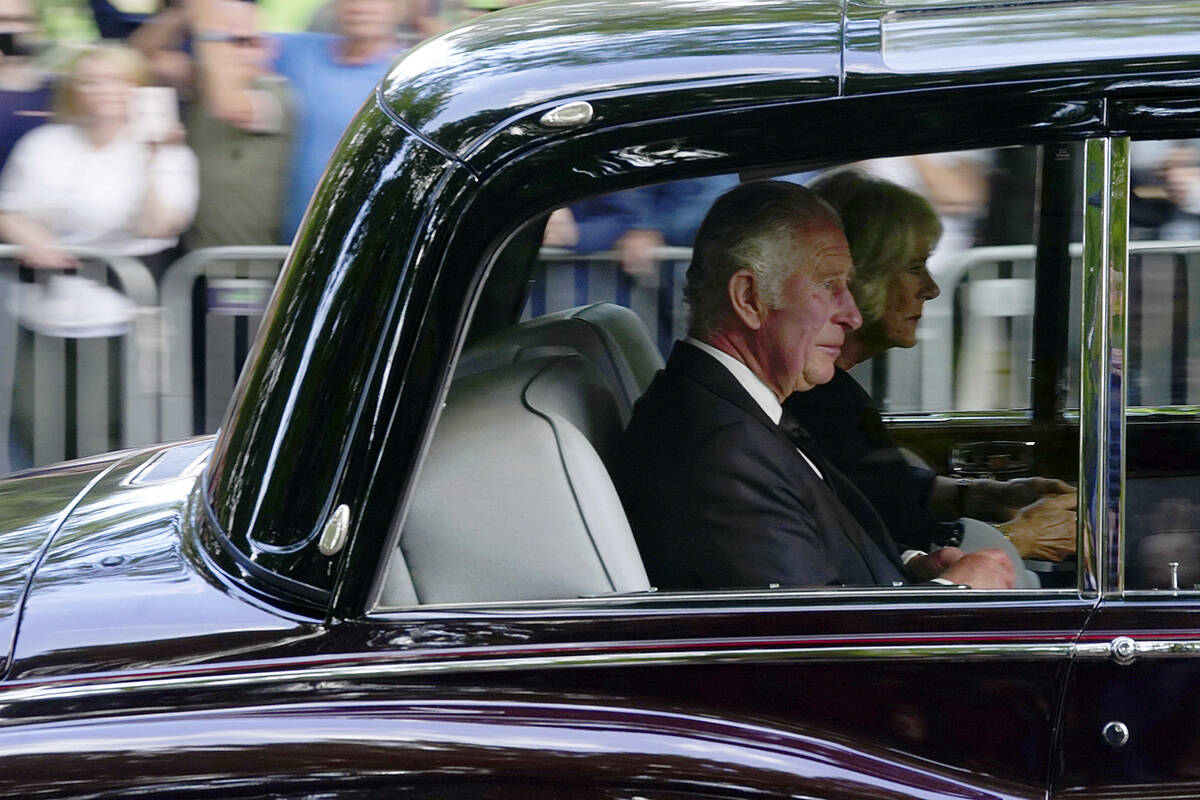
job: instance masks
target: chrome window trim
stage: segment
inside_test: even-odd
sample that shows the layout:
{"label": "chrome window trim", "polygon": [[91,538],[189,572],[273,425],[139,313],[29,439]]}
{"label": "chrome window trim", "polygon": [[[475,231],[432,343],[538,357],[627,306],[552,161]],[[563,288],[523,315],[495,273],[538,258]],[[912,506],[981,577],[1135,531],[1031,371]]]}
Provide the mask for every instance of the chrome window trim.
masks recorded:
{"label": "chrome window trim", "polygon": [[557,599],[467,602],[381,607],[374,608],[365,617],[369,622],[386,623],[434,612],[460,612],[473,618],[487,612],[536,615],[542,613],[560,616],[574,612],[587,613],[605,610],[642,613],[677,613],[681,608],[690,611],[704,610],[711,605],[714,613],[729,611],[731,603],[754,604],[756,609],[776,611],[785,604],[794,608],[821,608],[844,609],[853,603],[891,606],[911,603],[927,603],[931,600],[977,604],[989,601],[1001,603],[1027,602],[1041,606],[1050,601],[1080,601],[1079,592],[1073,588],[987,590],[958,586],[911,585],[903,587],[854,587],[835,589],[755,589],[676,592],[640,592]]}
{"label": "chrome window trim", "polygon": [[1112,528],[1107,531],[1106,539],[1111,551],[1105,563],[1109,582],[1118,594],[1125,591],[1124,569],[1126,488],[1125,483],[1126,464],[1127,384],[1124,371],[1128,349],[1127,332],[1127,290],[1129,253],[1130,137],[1119,137],[1110,139],[1108,241],[1108,260],[1107,269],[1109,305],[1107,323],[1111,339],[1110,377],[1108,406],[1118,421],[1116,428],[1117,442],[1109,442],[1110,456],[1106,465],[1117,470],[1117,476],[1105,476],[1106,481],[1115,477],[1117,498],[1109,498],[1108,510]]}
{"label": "chrome window trim", "polygon": [[[1090,139],[1086,144],[1080,371],[1080,452],[1079,463],[1080,591],[1106,594],[1123,589],[1123,577],[1118,562],[1121,553],[1123,496],[1124,385],[1121,373],[1125,349],[1125,278],[1128,255],[1129,138]],[[1109,428],[1114,410],[1118,424]],[[1114,479],[1116,492],[1110,492],[1110,478]]]}
{"label": "chrome window trim", "polygon": [[1015,427],[1029,424],[1032,420],[1032,412],[1027,409],[1016,409],[1014,410],[940,411],[932,412],[899,412],[882,414],[885,424],[892,424],[896,423],[908,425],[933,424],[963,424],[974,423],[998,425],[1011,425]]}

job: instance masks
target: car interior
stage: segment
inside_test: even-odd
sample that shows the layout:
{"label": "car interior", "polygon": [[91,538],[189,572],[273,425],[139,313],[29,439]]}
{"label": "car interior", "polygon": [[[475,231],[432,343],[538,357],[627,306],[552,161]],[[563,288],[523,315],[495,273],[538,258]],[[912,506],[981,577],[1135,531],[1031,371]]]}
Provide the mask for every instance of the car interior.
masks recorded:
{"label": "car interior", "polygon": [[[530,273],[494,270],[482,292],[506,298],[501,307],[522,309],[505,323],[496,313],[476,313],[401,530],[398,547],[379,600],[382,607],[572,599],[652,590],[606,466],[635,401],[661,366],[672,340],[683,336],[686,314],[680,297],[687,260],[664,247],[653,274],[630,274],[619,263],[546,247]],[[1079,245],[1082,223],[1082,147],[1069,145],[1004,148],[938,156],[941,167],[957,163],[983,195],[974,209],[939,199],[936,186],[926,189],[953,247],[932,270],[941,285],[941,300],[929,303],[919,343],[912,350],[893,349],[850,372],[876,400],[892,433],[915,459],[941,473],[974,477],[1040,475],[1078,481],[1078,386]],[[1150,496],[1131,490],[1129,503],[1140,515],[1134,539],[1173,534],[1172,552],[1190,549],[1196,532],[1179,530],[1180,498],[1190,493],[1192,477]],[[1025,588],[1067,588],[1076,585],[1075,560],[1015,563]],[[1052,350],[1057,374],[1053,408],[1035,398],[1038,374]],[[883,159],[882,174],[915,180],[921,159],[913,156]],[[1037,229],[1048,224],[1060,228],[1061,253],[1049,258],[1038,249]],[[1035,305],[1049,302],[1058,321],[1048,343],[1045,323],[1035,323]],[[532,221],[513,247],[542,235],[543,219]],[[1036,289],[1053,268],[1061,272],[1049,297]],[[1176,269],[1190,271],[1196,258],[1184,259]],[[818,173],[811,170],[794,177],[802,181]]]}

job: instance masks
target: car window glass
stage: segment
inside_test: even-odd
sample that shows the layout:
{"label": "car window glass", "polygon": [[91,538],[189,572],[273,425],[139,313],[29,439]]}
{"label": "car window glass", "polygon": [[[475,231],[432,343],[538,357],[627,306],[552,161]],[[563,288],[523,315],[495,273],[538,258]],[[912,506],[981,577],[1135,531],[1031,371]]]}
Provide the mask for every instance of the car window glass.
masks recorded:
{"label": "car window glass", "polygon": [[[739,175],[718,175],[650,186],[580,201],[548,215],[540,255],[530,273],[520,317],[500,331],[489,318],[486,329],[470,332],[400,538],[400,551],[382,592],[383,606],[560,599],[642,592],[651,586],[627,532],[609,539],[595,520],[624,516],[610,477],[613,448],[637,398],[687,331],[688,309],[682,295],[695,231],[716,198],[741,182]],[[1075,524],[1071,511],[1055,516],[1054,542],[1041,541],[1037,519],[1005,520],[1037,495],[982,508],[952,484],[955,479],[1002,481],[1039,475],[1073,482],[1078,473],[1078,426],[1060,415],[1052,432],[1030,419],[1035,296],[1036,230],[1046,147],[1015,147],[888,158],[798,173],[775,170],[777,179],[808,184],[849,168],[903,186],[925,199],[943,233],[890,270],[908,277],[903,302],[916,305],[904,314],[915,339],[887,349],[849,372],[873,404],[892,472],[847,473],[861,487],[902,473],[906,486],[920,487],[903,501],[921,509],[921,523],[902,533],[907,506],[877,509],[902,550],[929,547],[961,540],[955,518],[967,516],[965,548],[999,547],[1012,556],[1021,589],[1074,587]],[[1078,241],[1080,149],[1067,149],[1057,175],[1069,200],[1043,223],[1064,226],[1064,270],[1078,273],[1077,245],[1067,254],[1065,240]],[[1078,274],[1047,314],[1078,321]],[[1063,341],[1056,347],[1063,370],[1057,414],[1072,401],[1065,387],[1078,381]],[[840,467],[838,442],[819,442],[833,461]],[[511,279],[493,274],[492,286]],[[942,539],[929,539],[935,524]]]}
{"label": "car window glass", "polygon": [[1125,500],[1126,587],[1133,590],[1182,588],[1189,591],[1200,584],[1200,487],[1195,476],[1200,473],[1195,423],[1200,397],[1200,218],[1200,139],[1157,140],[1131,143],[1130,254],[1126,281],[1127,333],[1125,381],[1127,410]]}

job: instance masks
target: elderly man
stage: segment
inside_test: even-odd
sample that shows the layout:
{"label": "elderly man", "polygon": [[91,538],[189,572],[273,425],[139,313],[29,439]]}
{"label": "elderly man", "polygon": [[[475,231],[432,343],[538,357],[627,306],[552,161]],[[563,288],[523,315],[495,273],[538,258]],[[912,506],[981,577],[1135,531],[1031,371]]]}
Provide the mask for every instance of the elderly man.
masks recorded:
{"label": "elderly man", "polygon": [[778,181],[740,185],[718,199],[700,227],[684,293],[691,311],[688,339],[676,345],[667,365],[638,402],[617,454],[616,481],[652,582],[664,591],[764,586],[885,585],[933,579],[985,588],[1010,587],[1013,576],[1011,564],[999,550],[988,550],[966,555],[954,548],[902,557],[871,506],[826,460],[798,426],[783,418],[782,401],[795,391],[805,391],[830,380],[846,334],[862,322],[848,287],[852,271],[849,249],[835,212],[806,188]]}

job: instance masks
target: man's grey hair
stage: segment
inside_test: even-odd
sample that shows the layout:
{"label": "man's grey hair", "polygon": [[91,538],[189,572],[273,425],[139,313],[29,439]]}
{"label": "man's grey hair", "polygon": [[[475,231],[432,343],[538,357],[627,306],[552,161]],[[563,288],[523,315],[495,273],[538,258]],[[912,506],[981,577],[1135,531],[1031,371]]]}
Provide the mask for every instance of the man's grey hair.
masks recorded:
{"label": "man's grey hair", "polygon": [[784,283],[806,260],[809,250],[804,234],[815,228],[830,225],[840,228],[840,220],[836,212],[814,192],[802,185],[780,181],[757,181],[739,185],[718,198],[707,214],[696,236],[691,264],[687,272],[684,297],[689,306],[688,335],[707,341],[727,320],[732,311],[728,294],[729,279],[739,270],[748,269],[753,273],[760,298],[768,308],[779,308]]}
{"label": "man's grey hair", "polygon": [[821,176],[808,185],[840,214],[855,267],[851,290],[866,326],[878,321],[883,313],[889,282],[893,275],[907,268],[911,261],[936,244],[942,233],[942,225],[931,203],[919,193],[857,169],[842,169]]}

